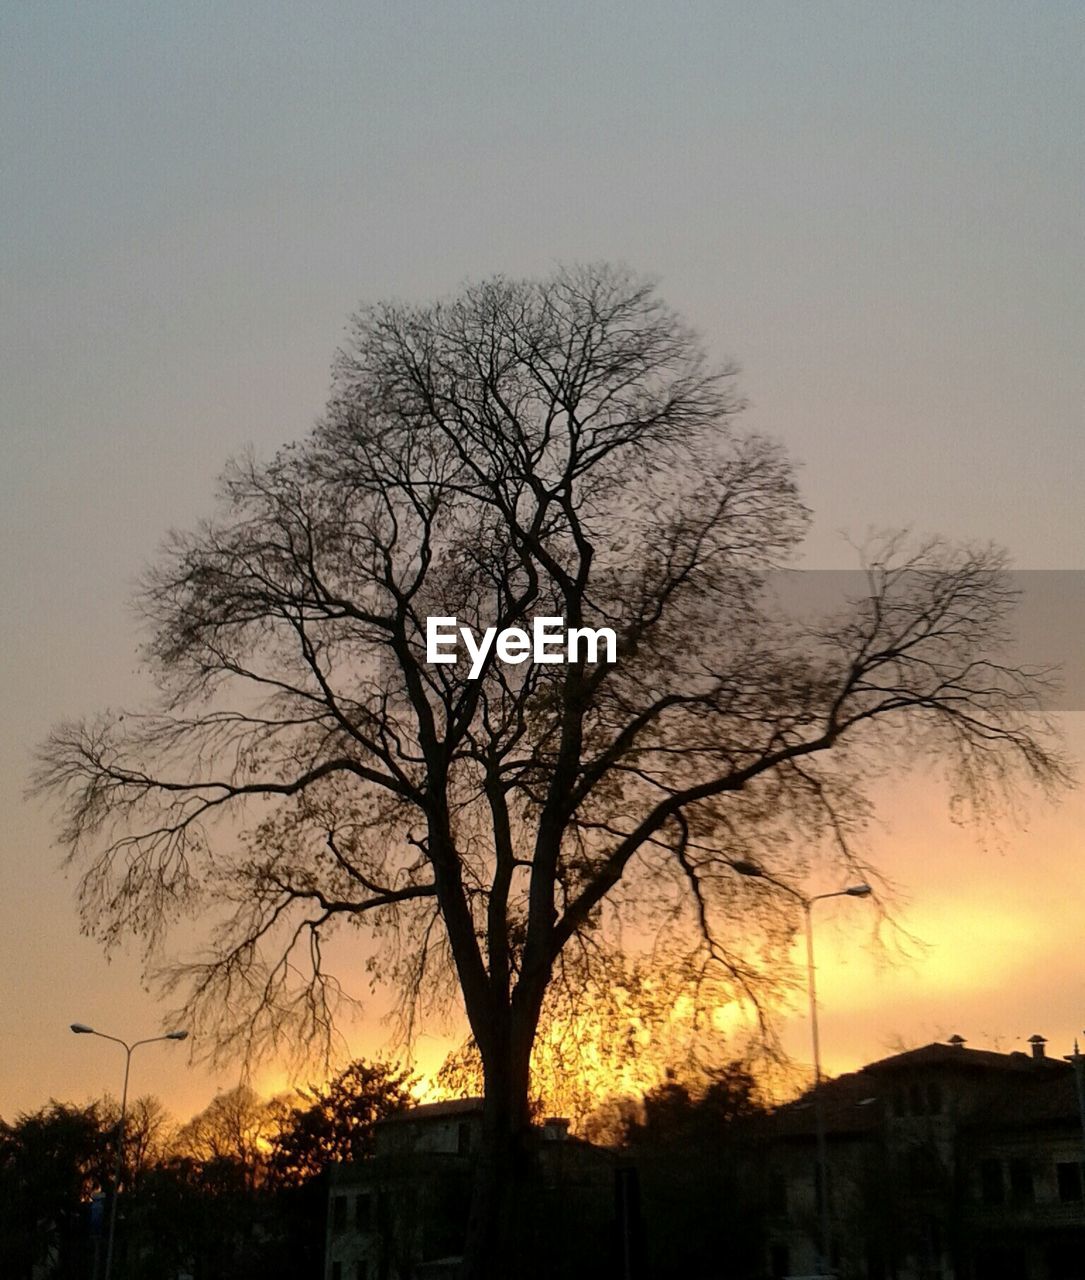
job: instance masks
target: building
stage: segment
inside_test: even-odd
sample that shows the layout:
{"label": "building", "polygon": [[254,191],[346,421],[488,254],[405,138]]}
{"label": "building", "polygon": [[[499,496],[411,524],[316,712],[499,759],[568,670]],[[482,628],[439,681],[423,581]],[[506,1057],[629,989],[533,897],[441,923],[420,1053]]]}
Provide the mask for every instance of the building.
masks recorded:
{"label": "building", "polygon": [[[462,1257],[475,1163],[482,1138],[483,1100],[469,1098],[423,1105],[385,1118],[376,1127],[373,1158],[362,1162],[333,1166],[329,1171],[329,1196],[324,1280],[434,1280],[453,1275]],[[524,1228],[539,1235],[534,1252],[547,1274],[593,1274],[591,1254],[610,1248],[614,1187],[614,1158],[609,1152],[569,1135],[567,1120],[549,1119],[535,1131],[539,1184],[531,1200],[538,1213]],[[555,1272],[544,1259],[567,1250],[576,1250],[577,1262]],[[561,1232],[551,1229],[560,1220]]]}
{"label": "building", "polygon": [[772,1277],[815,1274],[821,1221],[817,1176],[817,1101],[821,1107],[825,1136],[830,1236],[834,1274],[854,1280],[1085,1280],[1085,1204],[1082,1179],[1083,1127],[1074,1066],[1047,1056],[1043,1037],[1033,1036],[1030,1053],[970,1049],[960,1037],[893,1055],[824,1084],[774,1112],[761,1173],[767,1210],[766,1267]]}

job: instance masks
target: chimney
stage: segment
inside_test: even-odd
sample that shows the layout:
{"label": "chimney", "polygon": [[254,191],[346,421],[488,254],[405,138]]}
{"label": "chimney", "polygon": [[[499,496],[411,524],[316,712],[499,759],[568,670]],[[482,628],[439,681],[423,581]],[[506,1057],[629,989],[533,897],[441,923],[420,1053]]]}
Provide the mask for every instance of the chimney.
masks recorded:
{"label": "chimney", "polygon": [[561,1142],[567,1139],[570,1125],[570,1120],[566,1118],[552,1117],[546,1117],[542,1127],[544,1140]]}
{"label": "chimney", "polygon": [[948,1043],[955,1048],[960,1049],[964,1047],[966,1043],[965,1039],[957,1033],[949,1038]]}
{"label": "chimney", "polygon": [[1030,1037],[1028,1042],[1031,1046],[1032,1052],[1032,1058],[1037,1061],[1045,1060],[1045,1053],[1046,1039],[1037,1034]]}

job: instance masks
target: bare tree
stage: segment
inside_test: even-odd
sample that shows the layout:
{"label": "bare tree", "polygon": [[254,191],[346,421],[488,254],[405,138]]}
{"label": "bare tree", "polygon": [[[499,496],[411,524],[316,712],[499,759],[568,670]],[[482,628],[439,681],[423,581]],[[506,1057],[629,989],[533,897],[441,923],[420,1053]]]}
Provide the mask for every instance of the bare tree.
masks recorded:
{"label": "bare tree", "polygon": [[207,1106],[179,1128],[171,1145],[176,1154],[192,1159],[204,1166],[232,1167],[236,1172],[240,1182],[249,1192],[263,1181],[272,1142],[289,1110],[288,1099],[263,1099],[248,1085],[242,1084],[217,1095]]}
{"label": "bare tree", "polygon": [[[829,836],[847,858],[864,813],[862,779],[890,748],[937,752],[954,771],[959,793],[982,804],[1017,778],[1056,788],[1067,772],[1036,712],[1039,676],[997,660],[1011,598],[997,550],[888,542],[868,562],[868,593],[832,622],[803,631],[776,618],[763,590],[765,573],[788,560],[807,523],[788,461],[777,445],[735,429],[734,369],[709,367],[696,336],[637,278],[606,267],[563,271],[543,282],[486,281],[435,307],[380,305],[360,312],[336,364],[333,397],[317,429],[268,463],[235,462],[225,474],[218,517],[170,541],[140,596],[153,633],[146,653],[162,689],[156,712],[59,726],[45,747],[38,782],[67,805],[62,839],[80,865],[86,925],[108,943],[136,933],[154,950],[186,909],[218,913],[206,958],[175,973],[188,992],[188,1016],[230,1051],[328,1036],[344,989],[326,967],[325,942],[336,924],[370,931],[373,977],[400,986],[407,1023],[441,1000],[461,999],[484,1069],[488,1147],[481,1163],[467,1273],[501,1272],[493,1236],[528,1120],[530,1055],[545,1005],[610,983],[631,923],[666,940],[669,963],[694,987],[715,970],[752,996],[765,967],[740,944],[765,905],[764,888],[731,874],[737,857],[781,861]],[[570,628],[613,628],[618,661],[507,665],[490,652],[474,679],[466,665],[427,662],[426,619],[440,615],[479,630],[557,616]]]}
{"label": "bare tree", "polygon": [[[142,1095],[128,1103],[124,1134],[124,1186],[130,1190],[138,1186],[146,1171],[162,1159],[170,1146],[175,1128],[171,1117],[159,1098],[153,1095]],[[105,1098],[102,1108],[113,1130],[118,1131],[120,1114],[116,1099]]]}

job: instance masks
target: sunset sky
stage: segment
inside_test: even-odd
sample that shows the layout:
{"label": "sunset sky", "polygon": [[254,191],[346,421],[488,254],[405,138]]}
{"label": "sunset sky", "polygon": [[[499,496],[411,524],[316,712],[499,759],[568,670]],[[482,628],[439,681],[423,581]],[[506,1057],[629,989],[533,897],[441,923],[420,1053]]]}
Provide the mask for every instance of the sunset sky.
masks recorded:
{"label": "sunset sky", "polygon": [[[739,361],[750,424],[785,441],[816,517],[803,564],[814,569],[854,564],[845,535],[898,526],[1005,544],[1021,569],[1084,569],[1085,379],[1085,13],[1079,3],[632,3],[138,3],[101,0],[94,5],[4,4],[0,17],[2,330],[0,347],[2,740],[0,744],[0,1117],[56,1097],[81,1101],[121,1084],[116,1047],[69,1034],[74,1019],[128,1039],[157,1032],[164,1009],[142,986],[135,952],[105,958],[80,930],[46,809],[23,801],[32,748],[56,720],[141,701],[131,586],[166,531],[209,512],[215,477],[230,454],[251,444],[261,455],[306,432],[322,408],[332,356],[349,314],[363,299],[432,299],[479,275],[545,275],[557,261],[618,260],[659,279],[663,296],[702,331],[712,353]],[[869,902],[822,903],[818,935],[826,1065],[836,1071],[956,1031],[972,1044],[1019,1049],[1037,1031],[1062,1055],[1085,1026],[1081,790],[985,835],[953,825],[937,780],[921,773],[883,784],[871,855],[899,887],[896,915],[927,947],[906,963],[872,946]],[[183,1045],[142,1049],[132,1083],[186,1116],[239,1076],[189,1066]],[[800,1006],[784,1026],[787,1045],[805,1061],[809,1031]],[[377,1052],[386,1032],[375,1019],[351,1033],[355,1052]],[[1085,758],[1085,712],[1062,715],[1072,753]],[[1072,662],[1079,632],[1065,626],[1054,647]],[[422,1041],[427,1066],[447,1041]]]}

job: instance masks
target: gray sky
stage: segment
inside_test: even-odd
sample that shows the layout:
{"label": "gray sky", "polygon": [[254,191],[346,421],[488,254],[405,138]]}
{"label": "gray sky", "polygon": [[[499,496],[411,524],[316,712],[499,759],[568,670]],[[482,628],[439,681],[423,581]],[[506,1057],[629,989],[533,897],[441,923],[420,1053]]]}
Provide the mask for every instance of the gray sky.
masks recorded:
{"label": "gray sky", "polygon": [[[1082,567],[1085,101],[1085,12],[1074,3],[666,3],[137,4],[0,5],[3,144],[0,369],[3,708],[0,933],[0,1112],[117,1086],[109,1047],[70,1037],[64,1025],[79,1017],[122,1035],[152,1031],[160,1015],[127,956],[107,966],[79,929],[44,813],[21,802],[29,749],[56,720],[139,698],[130,584],[166,530],[207,512],[215,476],[229,454],[251,443],[262,453],[305,432],[321,409],[331,357],[349,312],[364,298],[432,298],[479,274],[545,274],[557,260],[619,259],[660,279],[664,296],[742,367],[751,423],[789,444],[817,519],[806,562],[817,567],[851,563],[837,531],[901,525],[1006,543],[1020,567]],[[1067,931],[1027,960],[1033,983],[1014,1004],[1004,974],[978,1005],[949,985],[961,1025],[937,1026],[932,974],[890,1025],[826,978],[853,1061],[877,1055],[887,1034],[1072,1035],[1085,1012],[1085,989],[1071,971],[1040,981],[1060,951],[1079,950],[1080,876],[1069,875],[1082,813],[1079,796],[1000,856],[996,881],[1019,914],[1041,865],[1051,877]],[[979,855],[956,858],[936,901],[922,851],[961,837],[906,804],[896,836],[878,839],[929,933],[955,929],[938,912],[979,902],[977,955],[1009,935]],[[185,1111],[203,1102],[213,1086],[170,1045],[136,1082]],[[1032,940],[1050,905],[1042,894],[1020,929]]]}

